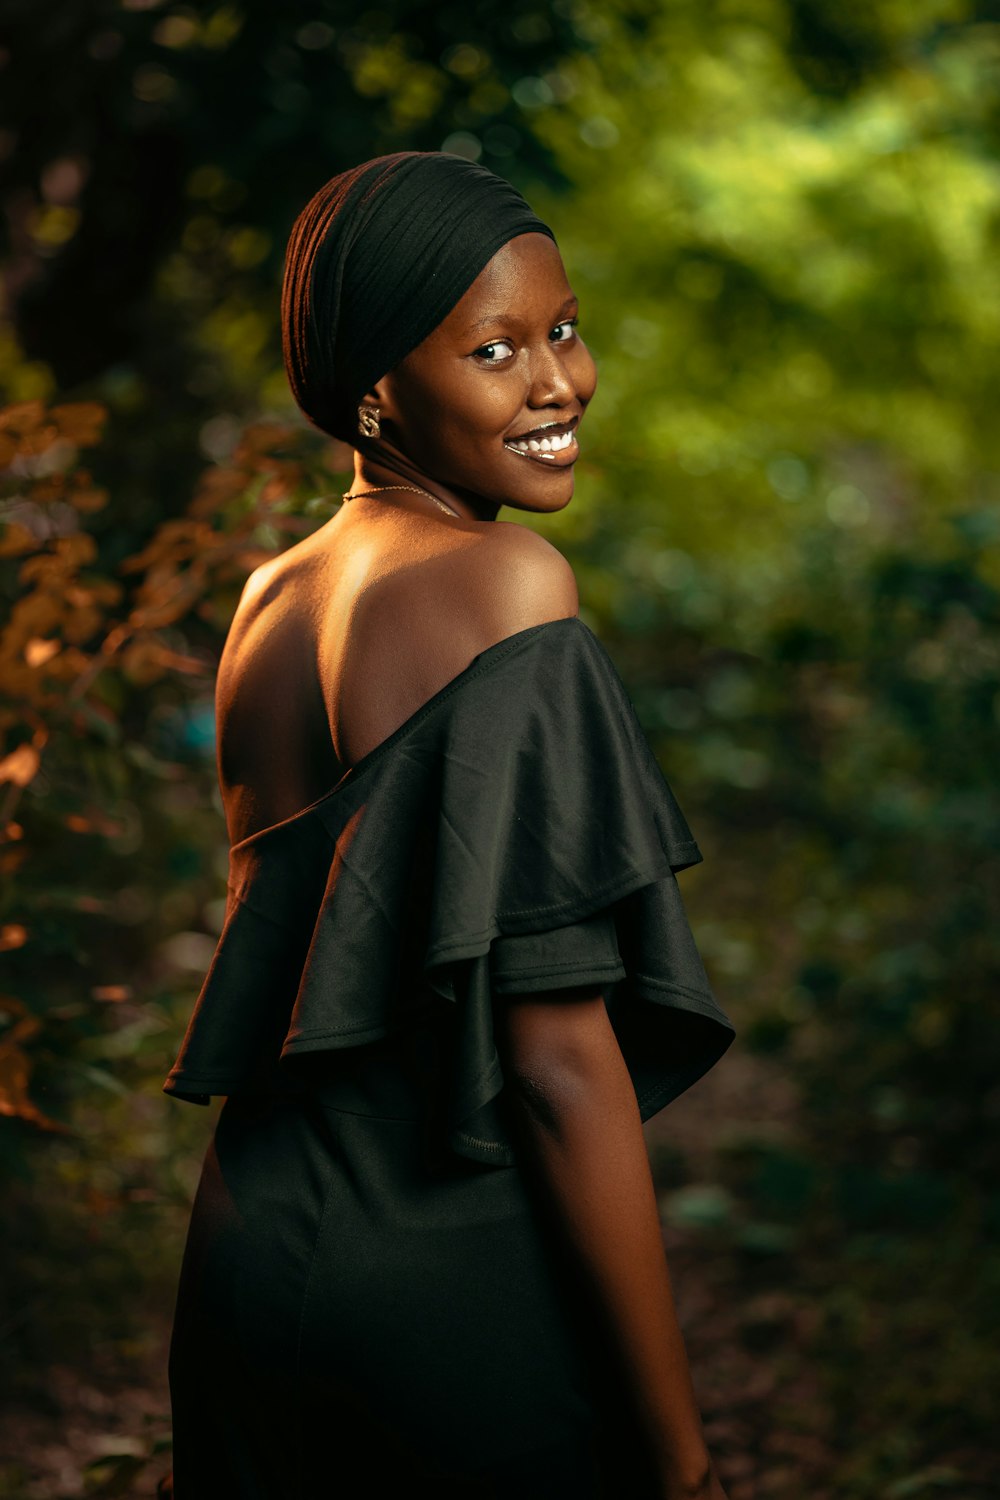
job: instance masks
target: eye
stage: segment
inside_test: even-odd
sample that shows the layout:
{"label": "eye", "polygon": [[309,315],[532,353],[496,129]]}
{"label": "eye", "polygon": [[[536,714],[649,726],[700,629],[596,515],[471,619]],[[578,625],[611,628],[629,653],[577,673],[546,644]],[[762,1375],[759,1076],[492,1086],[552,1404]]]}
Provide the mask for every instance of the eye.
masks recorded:
{"label": "eye", "polygon": [[510,356],[505,354],[496,355],[496,351],[506,349],[513,355],[513,345],[507,340],[496,340],[482,346],[475,352],[477,356],[483,359],[485,363],[497,363]]}
{"label": "eye", "polygon": [[561,330],[566,330],[565,335],[561,338],[554,340],[559,343],[570,342],[575,335],[575,330],[578,324],[579,318],[575,317],[571,319],[565,320],[553,329],[551,333],[557,333]]}

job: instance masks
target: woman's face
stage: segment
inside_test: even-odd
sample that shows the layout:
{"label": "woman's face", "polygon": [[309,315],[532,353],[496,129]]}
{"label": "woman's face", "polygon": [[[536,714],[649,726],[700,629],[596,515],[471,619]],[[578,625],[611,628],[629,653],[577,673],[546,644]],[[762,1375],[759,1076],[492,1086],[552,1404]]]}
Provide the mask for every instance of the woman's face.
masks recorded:
{"label": "woman's face", "polygon": [[465,501],[476,514],[492,518],[499,506],[542,512],[561,510],[572,498],[574,464],[579,452],[576,430],[598,382],[594,360],[576,330],[577,301],[568,284],[559,250],[548,236],[533,231],[508,241],[492,258],[444,321],[370,393],[380,408],[381,438],[364,447],[374,460],[397,452],[414,471]]}

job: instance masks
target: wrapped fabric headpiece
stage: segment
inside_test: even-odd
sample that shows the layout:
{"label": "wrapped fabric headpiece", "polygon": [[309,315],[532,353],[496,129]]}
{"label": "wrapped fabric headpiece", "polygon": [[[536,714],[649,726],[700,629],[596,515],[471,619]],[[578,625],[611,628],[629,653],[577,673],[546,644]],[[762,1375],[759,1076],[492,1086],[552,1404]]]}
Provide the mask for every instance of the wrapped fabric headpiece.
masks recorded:
{"label": "wrapped fabric headpiece", "polygon": [[499,248],[520,234],[538,232],[556,238],[510,183],[480,165],[448,153],[407,151],[381,156],[335,176],[308,202],[293,226],[286,253],[281,306],[285,368],[296,402],[315,426],[352,445],[357,438],[357,405],[372,386],[427,337],[454,307]]}

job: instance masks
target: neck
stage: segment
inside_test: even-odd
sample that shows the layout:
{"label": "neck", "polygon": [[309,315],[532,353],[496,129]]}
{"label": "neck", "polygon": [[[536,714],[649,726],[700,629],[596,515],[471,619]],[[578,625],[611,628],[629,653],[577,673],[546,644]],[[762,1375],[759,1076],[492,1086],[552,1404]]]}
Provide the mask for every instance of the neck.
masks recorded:
{"label": "neck", "polygon": [[453,488],[420,472],[417,468],[402,456],[376,457],[355,450],[355,475],[351,490],[358,491],[400,484],[413,485],[442,501],[464,519],[482,522],[495,520],[500,505],[459,489]]}

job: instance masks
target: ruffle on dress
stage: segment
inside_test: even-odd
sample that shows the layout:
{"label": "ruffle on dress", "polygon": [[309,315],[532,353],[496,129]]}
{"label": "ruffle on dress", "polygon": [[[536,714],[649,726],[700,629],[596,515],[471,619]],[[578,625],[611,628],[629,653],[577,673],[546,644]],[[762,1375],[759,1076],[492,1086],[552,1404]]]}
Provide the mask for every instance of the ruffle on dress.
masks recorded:
{"label": "ruffle on dress", "polygon": [[487,649],[311,806],[231,848],[228,916],[165,1092],[196,1103],[266,1084],[276,1070],[302,1054],[359,1047],[406,1030],[436,996],[454,1005],[457,1036],[443,1113],[448,1144],[459,1155],[499,1167],[516,1164],[500,1101],[504,1080],[492,1024],[505,995],[600,984],[644,1121],[674,1099],[720,1060],[736,1031],[713,995],[685,914],[675,874],[703,858],[650,747],[616,668],[595,634],[576,616],[529,627]]}

